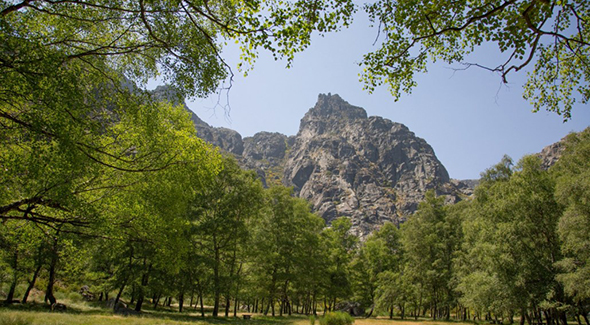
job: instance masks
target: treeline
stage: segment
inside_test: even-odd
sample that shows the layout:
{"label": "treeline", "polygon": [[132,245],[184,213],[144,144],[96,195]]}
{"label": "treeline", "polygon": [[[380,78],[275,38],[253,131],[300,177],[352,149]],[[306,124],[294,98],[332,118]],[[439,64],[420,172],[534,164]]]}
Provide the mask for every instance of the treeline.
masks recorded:
{"label": "treeline", "polygon": [[[103,168],[118,175],[119,185],[98,186],[92,191],[69,192],[63,195],[74,203],[46,197],[39,198],[40,203],[9,211],[9,218],[4,217],[0,234],[3,281],[7,303],[17,299],[25,303],[33,287],[44,290],[47,303],[55,303],[55,290],[74,291],[87,284],[98,300],[124,300],[140,311],[146,301],[155,308],[176,301],[181,312],[187,303],[205,314],[204,305],[213,306],[213,316],[234,315],[240,310],[276,315],[297,313],[315,314],[338,309],[364,311],[366,316],[386,313],[390,316],[493,321],[498,323],[565,324],[573,319],[588,324],[587,314],[590,310],[590,276],[588,270],[590,246],[590,134],[589,130],[567,137],[563,157],[547,171],[538,157],[529,156],[514,165],[508,157],[484,172],[473,197],[449,206],[431,190],[417,210],[400,228],[387,223],[362,242],[350,234],[351,222],[345,218],[335,219],[328,228],[322,219],[311,213],[308,203],[292,196],[291,189],[280,187],[264,189],[254,173],[241,170],[233,158],[223,157],[188,135],[208,156],[198,164],[175,164],[159,171],[136,173]],[[25,184],[35,188],[52,178],[46,175],[35,182],[31,179]],[[48,207],[42,202],[55,202]]]}
{"label": "treeline", "polygon": [[559,161],[547,171],[543,168],[541,160],[535,156],[525,157],[515,165],[507,156],[498,164],[484,172],[473,197],[454,205],[444,205],[444,198],[429,192],[416,213],[399,229],[386,225],[363,244],[355,255],[350,268],[354,299],[401,316],[429,316],[433,318],[491,321],[497,323],[514,323],[516,318],[521,324],[567,324],[568,319],[587,324],[590,305],[590,128],[580,133],[569,135],[563,145],[565,149]]}

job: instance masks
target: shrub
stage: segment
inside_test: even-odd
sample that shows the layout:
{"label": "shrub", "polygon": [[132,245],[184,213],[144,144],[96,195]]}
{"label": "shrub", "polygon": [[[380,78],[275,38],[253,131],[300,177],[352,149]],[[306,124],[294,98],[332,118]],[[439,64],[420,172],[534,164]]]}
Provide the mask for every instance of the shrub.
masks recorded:
{"label": "shrub", "polygon": [[341,312],[328,312],[324,317],[320,319],[320,325],[350,325],[354,323],[354,318],[347,313]]}
{"label": "shrub", "polygon": [[316,319],[317,318],[313,315],[311,315],[309,319],[310,321],[310,325],[315,325]]}

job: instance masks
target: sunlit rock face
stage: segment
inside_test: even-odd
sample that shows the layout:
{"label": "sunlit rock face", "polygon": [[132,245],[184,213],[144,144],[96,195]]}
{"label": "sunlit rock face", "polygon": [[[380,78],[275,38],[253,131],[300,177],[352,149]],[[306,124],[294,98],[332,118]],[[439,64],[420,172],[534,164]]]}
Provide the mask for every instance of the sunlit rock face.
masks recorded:
{"label": "sunlit rock face", "polygon": [[350,218],[355,232],[360,236],[364,236],[385,222],[399,223],[414,212],[428,189],[435,189],[441,194],[450,194],[454,188],[444,167],[436,157],[432,148],[422,139],[416,136],[405,126],[380,117],[368,117],[364,109],[350,105],[338,95],[321,95],[314,107],[307,112],[301,121],[300,128],[285,164],[283,183],[294,187],[299,196],[308,199],[316,212],[329,222],[337,217],[346,216]]}

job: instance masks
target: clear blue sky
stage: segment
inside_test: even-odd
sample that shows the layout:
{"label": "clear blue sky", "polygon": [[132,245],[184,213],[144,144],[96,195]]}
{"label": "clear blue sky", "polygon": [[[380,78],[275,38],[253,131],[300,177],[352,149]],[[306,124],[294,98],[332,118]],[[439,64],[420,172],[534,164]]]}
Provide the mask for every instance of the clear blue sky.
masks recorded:
{"label": "clear blue sky", "polygon": [[[352,105],[363,107],[369,115],[378,115],[403,124],[430,144],[452,178],[463,179],[479,178],[480,172],[498,162],[505,153],[517,161],[524,155],[539,152],[543,147],[559,140],[572,131],[580,131],[590,125],[590,107],[580,104],[574,108],[571,121],[563,124],[561,116],[544,111],[532,114],[532,106],[522,98],[522,88],[526,74],[512,75],[507,86],[501,84],[499,76],[484,70],[473,68],[466,71],[455,71],[442,62],[431,66],[428,73],[417,76],[418,87],[395,103],[385,86],[370,95],[364,91],[358,77],[360,70],[357,64],[365,53],[374,49],[373,43],[377,34],[376,28],[370,28],[367,18],[360,14],[350,28],[324,37],[314,37],[311,46],[305,51],[297,55],[292,68],[285,70],[285,61],[275,61],[264,51],[246,79],[235,68],[236,78],[229,95],[231,110],[228,117],[222,108],[215,108],[217,96],[189,102],[189,107],[208,124],[234,129],[244,137],[263,131],[279,132],[288,135],[297,134],[300,120],[308,109],[314,106],[319,93],[338,94]],[[493,51],[481,50],[472,60],[493,62],[496,55]],[[234,68],[237,64],[239,52],[232,47],[226,49],[223,54]]]}

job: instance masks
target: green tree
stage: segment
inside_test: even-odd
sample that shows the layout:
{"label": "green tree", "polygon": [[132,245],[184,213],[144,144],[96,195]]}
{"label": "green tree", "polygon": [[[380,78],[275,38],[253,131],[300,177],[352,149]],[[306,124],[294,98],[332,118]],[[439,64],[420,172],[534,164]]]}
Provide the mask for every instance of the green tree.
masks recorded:
{"label": "green tree", "polygon": [[449,318],[451,309],[455,304],[455,299],[452,280],[454,276],[453,263],[454,254],[460,243],[460,238],[458,228],[448,216],[447,209],[444,205],[444,197],[436,197],[434,191],[428,191],[423,202],[420,203],[418,210],[402,227],[402,243],[406,261],[406,265],[404,271],[418,290],[419,300],[429,303],[431,317],[435,319],[442,317]]}
{"label": "green tree", "polygon": [[575,313],[584,316],[588,324],[587,315],[588,311],[585,307],[590,299],[590,252],[590,207],[588,203],[590,196],[590,128],[578,133],[570,134],[562,145],[565,146],[563,154],[552,170],[556,176],[556,196],[558,201],[566,207],[559,221],[558,232],[563,243],[562,248],[565,258],[559,262],[560,272],[558,279],[563,285],[566,293],[574,300]]}
{"label": "green tree", "polygon": [[312,31],[329,32],[347,24],[354,9],[351,1],[317,1],[310,8],[306,1],[289,2],[277,1],[252,2],[210,1],[205,2],[160,0],[156,1],[3,1],[0,6],[0,105],[2,184],[8,189],[0,199],[0,216],[2,220],[19,218],[42,223],[58,224],[65,221],[54,214],[38,211],[23,212],[32,206],[38,209],[66,211],[67,223],[88,223],[76,209],[89,208],[79,193],[124,186],[112,172],[105,172],[102,166],[117,171],[137,173],[161,170],[180,162],[173,156],[165,155],[152,133],[140,141],[123,145],[118,137],[126,134],[120,126],[136,126],[149,121],[145,115],[164,108],[153,102],[145,88],[148,80],[160,77],[171,84],[179,98],[205,96],[220,88],[222,81],[232,77],[232,72],[220,54],[225,41],[235,40],[242,46],[244,63],[251,65],[259,50],[265,49],[290,62],[295,54],[308,46]]}
{"label": "green tree", "polygon": [[341,217],[332,221],[330,226],[323,231],[322,237],[328,256],[328,279],[325,294],[324,308],[328,311],[333,311],[335,310],[338,299],[347,299],[352,295],[352,291],[350,273],[350,264],[357,250],[358,238],[350,232],[352,224],[349,218]]}
{"label": "green tree", "polygon": [[196,253],[202,258],[212,271],[213,303],[213,316],[218,316],[221,296],[225,295],[226,317],[229,313],[231,296],[237,299],[238,285],[243,267],[246,247],[250,235],[249,226],[259,215],[263,200],[262,185],[253,172],[246,172],[240,169],[235,159],[227,157],[223,160],[223,169],[209,184],[205,184],[196,197],[191,218],[193,219],[192,241],[198,249]]}
{"label": "green tree", "polygon": [[[367,90],[372,91],[379,85],[386,84],[395,98],[399,98],[401,92],[410,92],[416,85],[414,74],[426,71],[430,62],[441,61],[449,63],[461,63],[466,67],[477,66],[498,73],[505,84],[509,76],[533,64],[524,89],[524,97],[532,103],[536,111],[543,108],[563,116],[565,121],[571,117],[571,110],[577,99],[586,104],[590,96],[589,42],[590,29],[586,23],[590,6],[586,0],[551,0],[545,1],[523,0],[489,1],[480,0],[472,1],[437,1],[425,2],[382,0],[364,5],[371,20],[378,24],[382,41],[378,49],[365,55],[361,65],[364,69],[361,78]],[[469,55],[486,43],[496,47],[502,53],[494,63],[468,63]]]}
{"label": "green tree", "polygon": [[[380,284],[378,280],[383,272],[387,271],[399,274],[402,260],[402,252],[399,231],[395,225],[389,222],[382,225],[380,229],[371,234],[360,247],[350,266],[354,296],[354,300],[361,303],[365,308],[374,306],[376,301],[376,290]],[[391,309],[393,303],[388,305],[386,309]]]}
{"label": "green tree", "polygon": [[[462,302],[482,313],[511,316],[518,311],[521,315],[521,324],[527,319],[531,322],[543,321],[539,310],[543,310],[547,322],[565,322],[564,304],[566,303],[563,288],[556,280],[557,271],[555,265],[561,259],[560,242],[557,233],[557,224],[563,209],[555,200],[554,195],[555,183],[550,174],[541,168],[541,163],[539,157],[529,156],[522,159],[512,171],[505,171],[506,177],[488,177],[484,174],[480,185],[477,189],[468,217],[464,223],[463,230],[465,241],[460,269],[462,270],[458,288],[463,295]],[[495,174],[506,166],[504,161],[485,173]]]}
{"label": "green tree", "polygon": [[303,199],[292,197],[294,191],[290,188],[280,187],[272,187],[266,191],[267,197],[265,201],[267,208],[259,222],[255,225],[252,255],[252,272],[254,276],[253,281],[260,287],[266,303],[263,310],[266,315],[271,310],[273,317],[276,313],[275,306],[279,302],[279,314],[281,315],[285,312],[291,314],[292,310],[293,285],[296,281],[310,285],[308,281],[302,279],[308,277],[312,283],[317,283],[312,279],[317,279],[317,275],[308,272],[320,271],[313,267],[317,262],[311,258],[318,256],[318,250],[313,250],[311,246],[319,242],[318,236],[325,223],[321,218],[311,213],[309,204]]}

